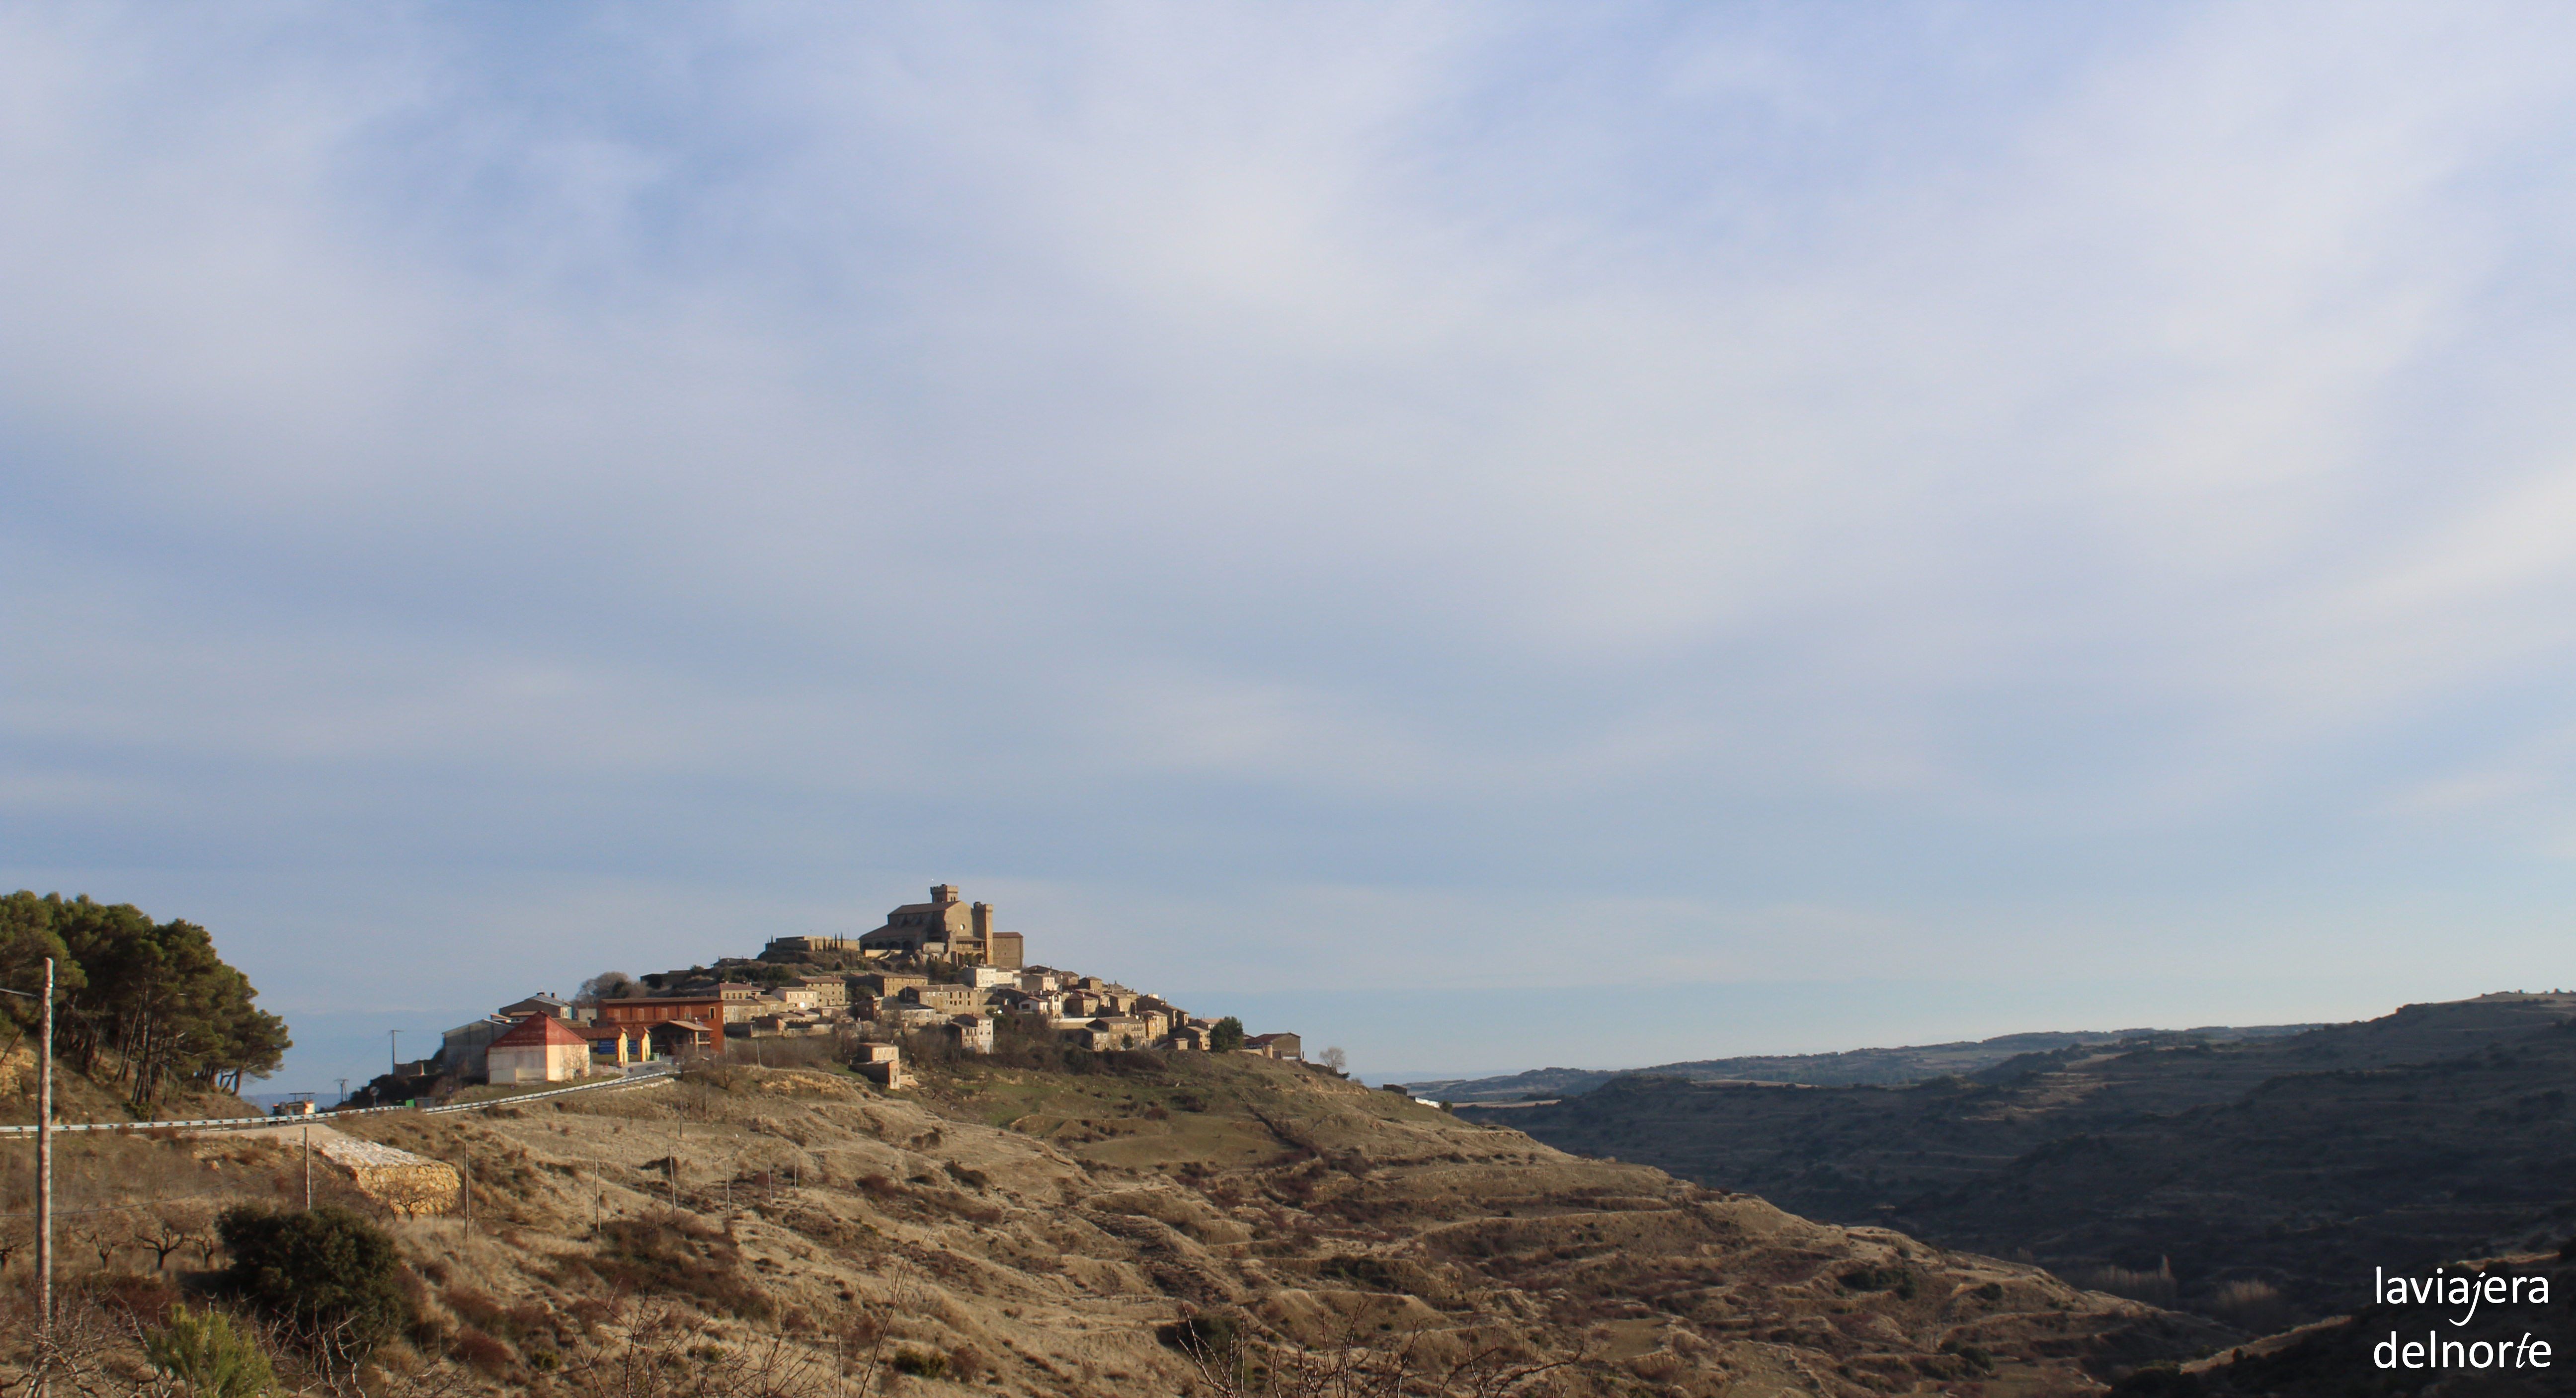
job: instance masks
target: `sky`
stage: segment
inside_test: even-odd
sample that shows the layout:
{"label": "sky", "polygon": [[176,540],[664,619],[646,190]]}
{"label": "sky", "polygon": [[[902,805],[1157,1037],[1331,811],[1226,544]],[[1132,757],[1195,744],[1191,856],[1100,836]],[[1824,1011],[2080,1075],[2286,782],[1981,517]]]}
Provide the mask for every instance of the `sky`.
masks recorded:
{"label": "sky", "polygon": [[2412,1001],[2576,983],[2576,393],[2576,12],[2554,5],[565,5],[11,5],[0,38],[0,886],[83,893],[206,924],[299,1040],[272,1088],[316,1089],[525,992],[752,952],[775,934],[864,932],[938,881],[995,904],[1031,955],[1343,1047],[1369,1077],[1602,1066],[2063,1029],[2352,1019]]}

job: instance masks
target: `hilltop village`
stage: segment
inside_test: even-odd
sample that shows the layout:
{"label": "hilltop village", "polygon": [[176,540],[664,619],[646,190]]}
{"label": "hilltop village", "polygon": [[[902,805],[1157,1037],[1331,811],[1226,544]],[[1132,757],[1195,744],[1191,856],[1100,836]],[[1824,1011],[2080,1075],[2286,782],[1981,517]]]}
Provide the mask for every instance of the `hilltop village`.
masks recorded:
{"label": "hilltop village", "polygon": [[828,1053],[891,1090],[908,1085],[904,1050],[988,1055],[1003,1032],[1038,1033],[1093,1052],[1142,1048],[1245,1053],[1303,1062],[1302,1042],[1293,1032],[1246,1035],[1237,1020],[1197,1018],[1167,1000],[1095,977],[1026,962],[1024,934],[996,929],[991,904],[963,901],[956,885],[938,884],[926,902],[896,906],[877,929],[859,937],[788,936],[772,939],[757,956],[631,978],[613,971],[596,978],[570,999],[542,992],[502,1006],[486,1017],[446,1030],[436,1053],[398,1066],[351,1097],[352,1106],[421,1101],[467,1086],[559,1083],[635,1072],[696,1055],[760,1055],[768,1040],[784,1060]]}

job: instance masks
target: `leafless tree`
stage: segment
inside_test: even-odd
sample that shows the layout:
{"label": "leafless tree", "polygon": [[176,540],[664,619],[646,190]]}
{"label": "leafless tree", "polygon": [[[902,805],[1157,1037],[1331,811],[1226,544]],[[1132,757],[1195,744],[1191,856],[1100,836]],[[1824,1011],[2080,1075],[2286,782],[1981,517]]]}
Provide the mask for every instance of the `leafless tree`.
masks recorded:
{"label": "leafless tree", "polygon": [[94,1251],[98,1257],[101,1270],[113,1270],[116,1257],[124,1252],[129,1244],[122,1221],[115,1214],[100,1214],[71,1230],[71,1236]]}
{"label": "leafless tree", "polygon": [[211,1230],[211,1214],[202,1206],[182,1204],[161,1208],[135,1218],[130,1236],[133,1242],[154,1252],[156,1272],[165,1270],[168,1257],[173,1253],[198,1242],[201,1234]]}

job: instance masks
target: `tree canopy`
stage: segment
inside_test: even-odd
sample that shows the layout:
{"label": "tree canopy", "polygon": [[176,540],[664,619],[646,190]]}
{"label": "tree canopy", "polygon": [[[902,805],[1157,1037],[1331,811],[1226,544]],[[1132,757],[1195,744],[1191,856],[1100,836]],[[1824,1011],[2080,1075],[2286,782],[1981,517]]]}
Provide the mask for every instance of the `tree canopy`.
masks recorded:
{"label": "tree canopy", "polygon": [[397,1243],[380,1227],[347,1209],[328,1205],[304,1213],[237,1205],[221,1214],[216,1229],[233,1261],[224,1278],[236,1294],[308,1341],[336,1341],[335,1347],[361,1355],[411,1322],[415,1310],[401,1282],[402,1267]]}
{"label": "tree canopy", "polygon": [[[85,1073],[108,1072],[140,1105],[151,1105],[171,1082],[200,1082],[236,1091],[243,1076],[273,1072],[290,1042],[283,1019],[255,1007],[256,992],[242,972],[220,959],[206,928],[180,919],[158,924],[134,906],[21,891],[0,899],[0,984],[33,991],[41,980],[40,962],[49,955],[56,960],[57,1053]],[[7,1012],[22,1029],[33,1021],[36,1005],[7,996]]]}

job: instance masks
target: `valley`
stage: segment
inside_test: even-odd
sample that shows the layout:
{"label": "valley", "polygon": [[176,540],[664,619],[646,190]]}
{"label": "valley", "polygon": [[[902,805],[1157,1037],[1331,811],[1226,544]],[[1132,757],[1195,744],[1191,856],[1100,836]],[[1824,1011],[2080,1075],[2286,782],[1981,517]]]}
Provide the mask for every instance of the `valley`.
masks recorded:
{"label": "valley", "polygon": [[1510,1124],[1566,1151],[1655,1165],[1710,1187],[1749,1191],[1806,1217],[1899,1229],[1945,1246],[2037,1262],[2076,1280],[2263,1330],[2352,1310],[2373,1268],[2431,1266],[2446,1259],[2554,1250],[2576,1224],[2576,996],[2549,992],[2410,1006],[2380,1020],[2229,1040],[2135,1040],[2067,1045],[2016,1056],[1978,1071],[1901,1086],[1810,1087],[1711,1082],[1651,1074],[1619,1077],[1587,1094],[1508,1110],[1461,1106],[1461,1116]]}

